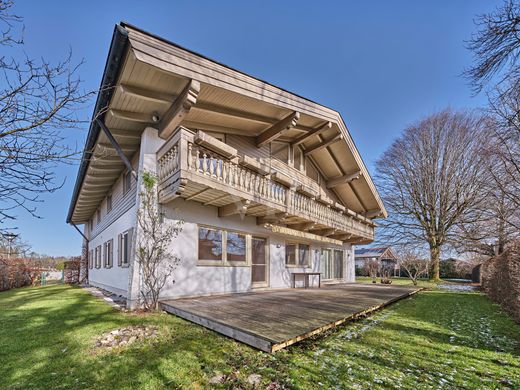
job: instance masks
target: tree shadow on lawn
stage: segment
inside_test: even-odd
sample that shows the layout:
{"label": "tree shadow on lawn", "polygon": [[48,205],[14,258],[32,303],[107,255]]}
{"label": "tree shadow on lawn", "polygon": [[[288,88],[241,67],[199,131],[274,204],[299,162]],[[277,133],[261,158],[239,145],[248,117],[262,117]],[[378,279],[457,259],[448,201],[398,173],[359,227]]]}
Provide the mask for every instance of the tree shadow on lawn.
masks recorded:
{"label": "tree shadow on lawn", "polygon": [[[141,315],[120,313],[80,289],[60,286],[46,289],[36,294],[27,290],[27,296],[35,297],[34,306],[28,305],[20,309],[12,306],[0,314],[0,323],[6,317],[10,317],[9,326],[0,331],[0,361],[7,363],[0,365],[0,375],[8,388],[95,388],[164,387],[191,387],[216,371],[228,368],[226,362],[232,361],[235,354],[241,350],[250,353],[251,349],[207,330],[167,314]],[[94,348],[95,339],[103,333],[121,327],[131,325],[154,325],[159,327],[159,336],[155,339],[139,341],[130,346],[110,350]],[[47,307],[36,299],[49,300]]]}

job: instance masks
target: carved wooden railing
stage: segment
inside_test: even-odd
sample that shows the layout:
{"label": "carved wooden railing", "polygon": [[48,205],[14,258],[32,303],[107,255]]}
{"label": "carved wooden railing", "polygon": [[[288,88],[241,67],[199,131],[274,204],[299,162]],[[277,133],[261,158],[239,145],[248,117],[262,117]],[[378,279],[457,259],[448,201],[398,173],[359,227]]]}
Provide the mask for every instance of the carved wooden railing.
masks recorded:
{"label": "carved wooden railing", "polygon": [[264,203],[280,211],[304,218],[310,221],[325,225],[335,229],[351,232],[369,238],[373,238],[374,232],[373,226],[367,224],[317,201],[252,170],[239,165],[236,159],[227,158],[193,142],[193,133],[185,128],[178,128],[171,138],[157,153],[158,161],[158,173],[159,189],[165,191],[171,183],[183,170],[192,175],[198,176],[201,180],[213,182],[215,186],[222,185],[231,192],[243,194],[243,198],[259,203]]}

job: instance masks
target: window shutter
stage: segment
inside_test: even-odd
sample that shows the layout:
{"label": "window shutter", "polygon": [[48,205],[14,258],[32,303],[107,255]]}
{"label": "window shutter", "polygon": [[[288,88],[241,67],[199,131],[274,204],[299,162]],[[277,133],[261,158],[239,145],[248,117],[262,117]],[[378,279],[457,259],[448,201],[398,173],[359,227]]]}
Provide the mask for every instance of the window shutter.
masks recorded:
{"label": "window shutter", "polygon": [[122,264],[122,234],[119,234],[118,237],[118,266],[121,266]]}
{"label": "window shutter", "polygon": [[128,264],[130,264],[133,257],[133,244],[132,246],[133,240],[133,232],[134,228],[130,228],[128,231]]}

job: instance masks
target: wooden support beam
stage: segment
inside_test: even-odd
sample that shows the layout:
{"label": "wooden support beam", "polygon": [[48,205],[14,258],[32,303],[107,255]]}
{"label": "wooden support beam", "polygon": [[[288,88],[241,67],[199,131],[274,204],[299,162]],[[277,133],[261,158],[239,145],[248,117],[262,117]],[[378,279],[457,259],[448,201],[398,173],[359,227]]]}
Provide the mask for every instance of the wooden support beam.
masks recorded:
{"label": "wooden support beam", "polygon": [[382,216],[383,213],[382,210],[378,209],[373,209],[371,210],[367,210],[364,214],[365,217],[368,218],[374,218]]}
{"label": "wooden support beam", "polygon": [[332,122],[329,121],[315,129],[314,129],[303,135],[291,142],[291,144],[293,147],[301,144],[312,137],[318,135],[332,127]]}
{"label": "wooden support beam", "polygon": [[246,211],[250,204],[250,200],[246,200],[244,201],[240,201],[234,202],[224,206],[218,208],[218,216],[221,217],[225,217],[237,214],[244,215],[245,215]]}
{"label": "wooden support beam", "polygon": [[283,219],[287,217],[287,213],[277,213],[275,214],[270,214],[265,216],[259,217],[257,217],[257,225],[273,224],[280,223]]}
{"label": "wooden support beam", "polygon": [[312,222],[306,222],[302,223],[294,224],[290,226],[292,229],[304,231],[309,231],[314,229],[316,225]]}
{"label": "wooden support beam", "polygon": [[123,84],[122,83],[119,87],[120,92],[126,95],[132,96],[145,101],[162,104],[170,104],[175,98],[175,96],[170,94],[165,93],[146,89],[140,87]]}
{"label": "wooden support beam", "polygon": [[327,140],[325,140],[321,143],[304,151],[304,155],[307,156],[319,150],[326,148],[331,145],[343,139],[343,135],[342,134],[338,134]]}
{"label": "wooden support beam", "polygon": [[331,235],[331,237],[337,239],[341,241],[343,241],[347,240],[353,236],[349,234],[336,234],[338,233]]}
{"label": "wooden support beam", "polygon": [[256,139],[256,144],[258,148],[265,145],[280,137],[286,132],[292,128],[295,127],[300,117],[300,113],[295,111],[290,114],[283,119],[276,123],[271,126],[262,132]]}
{"label": "wooden support beam", "polygon": [[330,189],[338,186],[344,184],[352,182],[354,180],[358,179],[361,175],[362,174],[360,170],[357,171],[351,174],[345,175],[332,179],[328,180],[326,183],[327,188]]}
{"label": "wooden support beam", "polygon": [[189,112],[192,106],[194,106],[197,100],[200,89],[200,83],[195,80],[190,80],[182,92],[172,104],[162,117],[159,123],[158,129],[159,131],[159,136],[164,139],[168,139],[170,136]]}

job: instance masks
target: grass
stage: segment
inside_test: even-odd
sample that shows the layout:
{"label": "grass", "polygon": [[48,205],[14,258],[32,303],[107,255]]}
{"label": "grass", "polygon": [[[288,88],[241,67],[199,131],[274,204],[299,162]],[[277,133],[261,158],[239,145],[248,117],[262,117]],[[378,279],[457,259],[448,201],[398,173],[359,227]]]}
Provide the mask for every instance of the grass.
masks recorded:
{"label": "grass", "polygon": [[[391,306],[370,317],[308,340],[272,355],[263,353],[173,316],[165,314],[142,315],[117,312],[103,302],[79,288],[60,285],[36,288],[26,288],[0,293],[0,366],[1,388],[12,389],[120,389],[205,388],[216,387],[209,382],[213,376],[224,375],[226,382],[215,386],[222,388],[248,388],[247,376],[258,373],[262,379],[261,386],[293,388],[400,388],[411,389],[436,387],[451,388],[520,388],[520,327],[482,294],[434,290],[425,291]],[[95,338],[106,331],[134,324],[156,325],[160,330],[158,338],[111,350],[94,349]]]}

